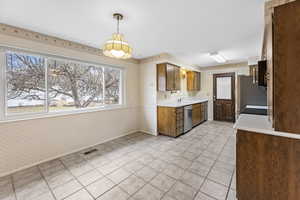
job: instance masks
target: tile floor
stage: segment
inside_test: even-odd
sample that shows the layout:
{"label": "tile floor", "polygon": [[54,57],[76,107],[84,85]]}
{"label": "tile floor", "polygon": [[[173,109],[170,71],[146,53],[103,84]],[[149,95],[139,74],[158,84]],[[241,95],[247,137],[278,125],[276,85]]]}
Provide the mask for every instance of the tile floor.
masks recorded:
{"label": "tile floor", "polygon": [[96,146],[97,151],[88,155],[83,155],[84,151],[69,155],[16,173],[6,177],[0,178],[0,200],[118,200],[226,200],[235,200],[235,138],[231,123],[206,122],[184,135],[175,139],[162,136],[155,137],[141,133],[136,133]]}

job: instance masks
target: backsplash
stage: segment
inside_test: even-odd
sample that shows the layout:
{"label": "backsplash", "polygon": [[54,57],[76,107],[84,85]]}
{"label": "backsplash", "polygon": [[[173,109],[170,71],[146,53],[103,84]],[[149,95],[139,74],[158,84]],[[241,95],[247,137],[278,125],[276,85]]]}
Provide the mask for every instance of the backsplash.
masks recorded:
{"label": "backsplash", "polygon": [[198,97],[201,98],[205,98],[206,96],[202,89],[202,84],[201,86],[201,90],[199,91],[187,91],[187,78],[182,78],[181,81],[181,90],[172,92],[171,91],[163,92],[157,92],[157,103],[159,103],[163,101],[177,101],[177,99],[182,98],[186,98],[184,99],[190,98],[194,98]]}

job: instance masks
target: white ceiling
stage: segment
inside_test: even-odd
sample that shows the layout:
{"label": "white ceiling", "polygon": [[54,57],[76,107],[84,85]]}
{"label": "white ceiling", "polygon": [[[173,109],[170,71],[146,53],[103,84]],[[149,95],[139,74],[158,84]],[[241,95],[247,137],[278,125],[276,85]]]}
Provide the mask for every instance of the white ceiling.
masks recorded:
{"label": "white ceiling", "polygon": [[202,66],[208,66],[217,64],[208,56],[208,52],[220,52],[232,62],[245,61],[250,57],[260,56],[263,34],[263,0],[25,0],[0,0],[0,22],[21,27],[100,48],[116,29],[116,24],[112,17],[113,12],[121,12],[126,16],[120,27],[121,32],[125,34],[125,39],[133,46],[135,58],[143,58],[162,53],[169,53],[178,57],[187,63]]}

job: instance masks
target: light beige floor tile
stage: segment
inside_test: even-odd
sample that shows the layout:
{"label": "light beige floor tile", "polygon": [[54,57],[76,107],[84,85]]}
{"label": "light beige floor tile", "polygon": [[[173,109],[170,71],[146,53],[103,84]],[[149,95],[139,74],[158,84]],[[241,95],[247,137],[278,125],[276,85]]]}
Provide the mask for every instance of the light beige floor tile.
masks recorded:
{"label": "light beige floor tile", "polygon": [[159,159],[154,160],[153,162],[149,163],[149,164],[148,166],[155,170],[159,172],[161,172],[167,167],[168,163],[166,163],[166,162]]}
{"label": "light beige floor tile", "polygon": [[234,190],[229,190],[227,200],[236,200],[237,199],[236,196],[236,191]]}
{"label": "light beige floor tile", "polygon": [[195,160],[200,154],[199,153],[195,153],[187,151],[183,153],[182,156],[183,157],[186,159],[190,160],[191,161]]}
{"label": "light beige floor tile", "polygon": [[51,192],[48,192],[44,193],[41,195],[35,198],[29,200],[55,200],[55,199],[52,193]]}
{"label": "light beige floor tile", "polygon": [[201,192],[198,192],[197,196],[196,196],[195,200],[215,200],[215,198],[213,198]]}
{"label": "light beige floor tile", "polygon": [[164,200],[177,200],[175,199],[174,198],[167,195],[166,195],[161,199]]}
{"label": "light beige floor tile", "polygon": [[180,182],[177,182],[171,189],[167,194],[170,196],[171,196],[177,200],[193,200],[193,199],[195,196],[197,191],[191,187]]}
{"label": "light beige floor tile", "polygon": [[117,184],[121,182],[127,178],[132,174],[127,171],[121,168],[122,169],[119,169],[106,176],[108,178],[113,181],[113,182]]}
{"label": "light beige floor tile", "polygon": [[97,198],[104,193],[109,190],[115,185],[112,181],[105,177],[103,177],[103,178],[93,183],[88,186],[87,187],[86,189],[92,194],[94,198]]}
{"label": "light beige floor tile", "polygon": [[210,169],[210,166],[205,165],[204,163],[199,163],[201,162],[194,161],[189,169],[189,171],[190,171],[197,174],[201,176],[207,176],[208,173]]}
{"label": "light beige floor tile", "polygon": [[53,190],[55,197],[59,200],[63,199],[72,194],[78,191],[82,188],[82,184],[81,186],[76,180],[73,180],[63,185],[58,186],[58,187]]}
{"label": "light beige floor tile", "polygon": [[73,175],[77,177],[90,171],[94,169],[94,167],[93,167],[89,164],[86,162],[81,162],[83,163],[75,164],[74,164],[67,166],[70,171]]}
{"label": "light beige floor tile", "polygon": [[69,196],[65,199],[63,200],[94,200],[90,194],[84,189],[81,190]]}
{"label": "light beige floor tile", "polygon": [[163,172],[165,174],[175,179],[178,179],[183,175],[184,171],[184,170],[179,167],[178,167],[174,165],[170,164],[170,166],[169,164]]}
{"label": "light beige floor tile", "polygon": [[215,182],[219,183],[223,185],[228,186],[230,185],[231,177],[233,175],[231,175],[227,173],[225,173],[221,171],[213,169],[213,171],[212,169],[208,175],[208,179],[213,180]]}
{"label": "light beige floor tile", "polygon": [[59,186],[71,181],[72,180],[74,180],[74,176],[67,170],[63,169],[59,171],[56,171],[58,172],[52,174],[48,176],[45,176],[45,178],[50,187],[53,189]]}
{"label": "light beige floor tile", "polygon": [[116,163],[110,162],[111,163],[102,166],[97,169],[103,174],[106,175],[118,169],[119,167]]}
{"label": "light beige floor tile", "polygon": [[89,171],[89,172],[82,175],[78,177],[79,182],[85,186],[89,185],[90,184],[103,177],[103,174],[101,173],[97,170],[91,170],[93,171]]}
{"label": "light beige floor tile", "polygon": [[181,178],[180,177],[180,181],[187,185],[191,186],[192,187],[197,190],[199,189],[204,181],[205,178],[194,173],[187,171],[185,171],[185,172]]}
{"label": "light beige floor tile", "polygon": [[120,184],[119,186],[125,191],[129,194],[131,195],[133,194],[143,187],[146,183],[144,180],[134,175],[131,176],[121,183]]}
{"label": "light beige floor tile", "polygon": [[186,169],[190,167],[192,163],[193,162],[189,160],[182,157],[175,157],[172,161],[171,163],[177,166],[178,166],[183,169]]}
{"label": "light beige floor tile", "polygon": [[27,185],[18,186],[20,187],[15,188],[16,195],[18,200],[28,200],[33,199],[41,195],[50,191],[46,183],[43,179],[39,179],[41,180],[31,182],[26,184]]}
{"label": "light beige floor tile", "polygon": [[[121,199],[134,195],[129,199],[136,200],[133,198],[146,199],[181,200],[190,199],[195,190],[200,190],[194,200],[202,200],[223,199],[225,192],[230,187],[228,198],[234,196],[236,182],[234,176],[230,185],[227,177],[231,177],[235,169],[235,148],[236,140],[232,126],[227,123],[213,122],[206,122],[184,135],[175,139],[163,136],[154,137],[140,133],[126,136],[97,146],[98,152],[88,155],[84,155],[85,150],[51,161],[42,164],[19,172],[12,175],[14,186],[19,200],[53,200],[53,196],[50,192],[48,185],[54,190],[54,194],[60,198],[65,197],[69,200],[78,199],[88,200],[96,198],[111,199],[116,194]],[[0,178],[0,200],[5,196],[7,200],[16,200],[12,186],[11,177]],[[84,192],[82,185],[86,186],[90,190]],[[115,183],[119,183],[119,190],[114,188]],[[172,185],[167,195],[163,193]],[[203,178],[207,175],[208,179],[203,184]],[[175,197],[168,194],[172,193],[179,194]],[[80,183],[76,182],[75,175]],[[104,177],[105,173],[109,178]],[[44,181],[44,176],[47,182]]]}
{"label": "light beige floor tile", "polygon": [[138,200],[160,200],[162,197],[163,196],[163,192],[162,192],[151,185],[149,184],[148,184],[145,186],[140,190],[133,196],[133,199]]}
{"label": "light beige floor tile", "polygon": [[129,197],[129,195],[117,186],[107,192],[103,194],[103,195],[96,199],[99,200],[127,200]]}
{"label": "light beige floor tile", "polygon": [[134,161],[132,162],[131,162],[125,165],[123,168],[128,171],[132,173],[134,173],[143,168],[144,167],[146,166],[142,164],[142,163],[138,161]]}
{"label": "light beige floor tile", "polygon": [[203,185],[200,190],[202,192],[219,200],[225,200],[228,188],[222,185],[209,180],[205,180],[204,184]]}
{"label": "light beige floor tile", "polygon": [[135,175],[141,178],[145,181],[147,182],[154,178],[158,173],[156,171],[149,167],[145,167],[143,168],[137,172],[136,173]]}
{"label": "light beige floor tile", "polygon": [[0,200],[15,200],[15,194],[13,190],[13,187],[10,180],[10,176],[9,179],[3,180],[5,179],[0,180],[1,185],[0,186]]}
{"label": "light beige floor tile", "polygon": [[151,184],[157,188],[165,192],[166,192],[175,184],[176,180],[162,173],[158,175],[153,179],[151,180],[150,184]]}
{"label": "light beige floor tile", "polygon": [[205,156],[201,155],[195,160],[197,161],[204,164],[208,166],[212,166],[214,164],[215,160]]}

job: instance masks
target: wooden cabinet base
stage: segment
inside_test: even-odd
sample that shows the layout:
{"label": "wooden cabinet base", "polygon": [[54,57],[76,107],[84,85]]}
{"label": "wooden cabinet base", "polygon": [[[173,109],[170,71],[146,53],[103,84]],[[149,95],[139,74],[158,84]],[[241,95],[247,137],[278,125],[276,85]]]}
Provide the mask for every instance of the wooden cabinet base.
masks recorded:
{"label": "wooden cabinet base", "polygon": [[157,110],[158,126],[158,132],[163,135],[174,137],[178,137],[179,135],[183,134],[184,130],[184,121],[183,123],[184,118],[183,107],[178,108],[168,107],[164,107],[158,106]]}
{"label": "wooden cabinet base", "polygon": [[238,200],[300,200],[300,140],[257,133],[240,130],[238,130],[237,135],[237,196]]}
{"label": "wooden cabinet base", "polygon": [[[157,121],[158,127],[157,125],[158,132],[159,134],[173,137],[177,137],[183,134],[184,132],[184,107],[174,107],[158,106],[157,109]],[[197,126],[207,120],[207,102],[202,102],[204,103],[193,104],[192,107],[192,125],[193,127]]]}

